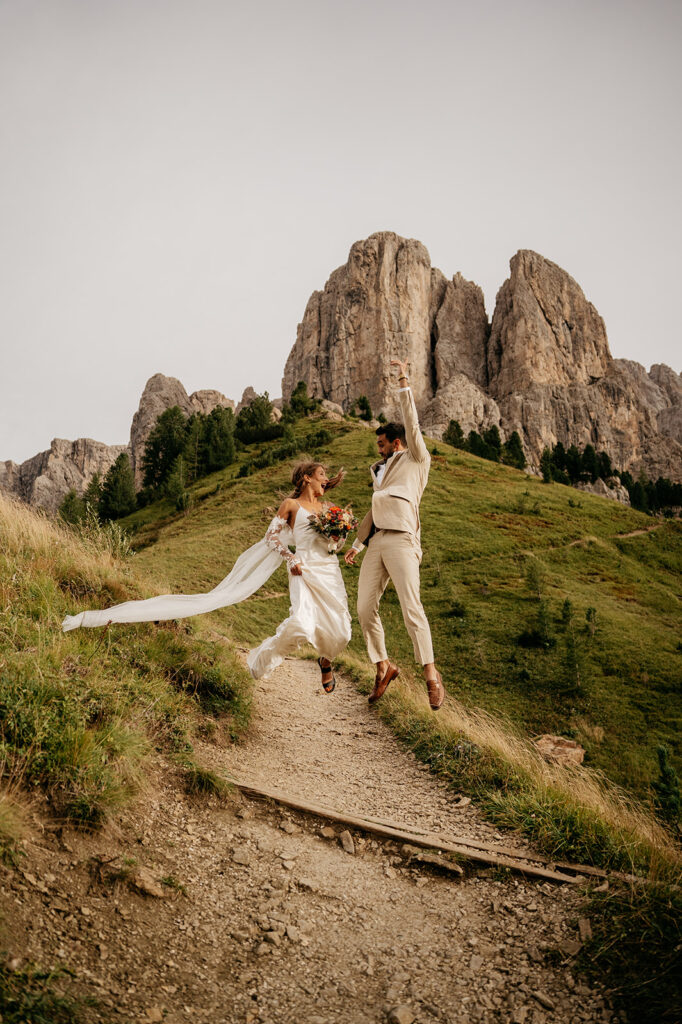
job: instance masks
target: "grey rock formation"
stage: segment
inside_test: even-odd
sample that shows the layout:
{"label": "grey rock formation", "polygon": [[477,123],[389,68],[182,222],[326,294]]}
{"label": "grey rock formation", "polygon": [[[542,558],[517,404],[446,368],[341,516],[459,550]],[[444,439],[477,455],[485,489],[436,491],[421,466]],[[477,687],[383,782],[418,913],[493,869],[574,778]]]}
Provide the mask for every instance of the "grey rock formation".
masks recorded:
{"label": "grey rock formation", "polygon": [[437,390],[442,390],[455,375],[464,375],[480,389],[485,389],[488,384],[487,352],[490,329],[482,290],[474,283],[466,280],[458,273],[446,285],[435,315],[433,333],[435,337],[434,359]]}
{"label": "grey rock formation", "polygon": [[626,505],[630,505],[630,500],[628,491],[620,482],[619,478],[612,478],[606,481],[600,478],[593,483],[580,483],[576,485],[578,489],[601,497],[605,497],[619,502]]}
{"label": "grey rock formation", "polygon": [[421,411],[421,425],[424,432],[433,437],[442,437],[451,420],[458,420],[465,434],[472,430],[480,431],[494,425],[501,427],[501,412],[496,402],[464,374],[455,372],[450,374],[447,383],[436,391],[436,395]]}
{"label": "grey rock formation", "polygon": [[152,376],[147,382],[143,391],[138,408],[132,419],[129,445],[136,488],[141,488],[143,480],[142,460],[145,443],[160,414],[174,406],[178,405],[187,416],[197,412],[208,414],[214,407],[221,406],[234,408],[234,402],[216,390],[200,390],[189,395],[179,380],[159,373]]}
{"label": "grey rock formation", "polygon": [[241,398],[235,409],[235,415],[238,415],[241,410],[251,405],[254,400],[257,396],[257,393],[253,387],[249,386],[244,389],[244,390]]}
{"label": "grey rock formation", "polygon": [[54,439],[49,449],[19,464],[9,461],[0,463],[0,490],[13,495],[35,506],[39,506],[51,512],[56,511],[67,493],[73,488],[79,495],[83,493],[95,472],[103,477],[119,455],[128,450],[126,445],[109,446],[91,439],[82,438],[75,441]]}
{"label": "grey rock formation", "polygon": [[682,444],[682,376],[676,373],[669,367],[663,364],[654,364],[651,368],[649,376],[669,400],[670,404],[659,411],[657,418],[658,431]]}
{"label": "grey rock formation", "polygon": [[285,366],[282,389],[287,401],[299,380],[305,380],[310,396],[329,399],[347,409],[362,393],[367,396],[374,412],[383,411],[389,418],[398,411],[389,363],[391,358],[409,359],[416,399],[421,405],[432,397],[431,364],[431,334],[437,298],[446,289],[443,276],[432,272],[428,252],[419,241],[403,239],[391,232],[381,232],[353,245],[346,265],[333,272],[322,292],[313,292],[297,332],[297,340]]}
{"label": "grey rock formation", "polygon": [[550,387],[578,384],[588,385],[607,374],[611,361],[604,322],[573,279],[561,268],[533,252],[521,250],[510,261],[511,275],[498,292],[488,348],[488,384],[491,392],[498,400],[536,385]]}
{"label": "grey rock formation", "polygon": [[659,418],[670,417],[670,430],[675,428],[670,393],[675,394],[676,375],[666,367],[659,367],[653,378],[638,362],[611,359],[604,323],[576,283],[564,270],[535,253],[521,251],[510,261],[511,274],[498,293],[488,350],[488,389],[498,403],[505,427],[519,429],[530,458],[537,462],[543,448],[559,441],[581,447],[588,443],[608,452],[615,466],[636,473],[643,469],[651,476],[667,475],[679,479],[682,475],[682,445],[660,430]]}
{"label": "grey rock formation", "polygon": [[201,390],[189,395],[177,379],[156,374],[147,382],[131,426],[130,444],[109,446],[90,439],[71,441],[56,439],[52,441],[50,449],[31,458],[19,465],[11,461],[0,462],[0,490],[12,494],[33,505],[42,507],[49,511],[56,511],[70,488],[82,495],[95,471],[103,477],[119,455],[127,451],[131,458],[137,488],[142,486],[141,462],[146,440],[159,414],[177,404],[187,416],[197,412],[207,414],[217,406],[234,407],[234,403],[216,390]]}
{"label": "grey rock formation", "polygon": [[664,365],[653,366],[650,375],[640,364],[611,358],[604,321],[569,274],[537,253],[522,249],[510,260],[510,277],[499,290],[492,325],[488,321],[481,289],[458,274],[450,281],[430,264],[428,253],[422,244],[384,231],[352,246],[347,264],[333,272],[323,290],[312,294],[283,373],[283,395],[287,400],[299,379],[306,381],[310,395],[332,401],[347,409],[362,394],[368,395],[373,411],[391,417],[397,412],[395,386],[388,369],[390,358],[409,359],[413,390],[425,432],[440,438],[451,419],[458,419],[464,431],[498,425],[503,438],[518,429],[532,467],[537,467],[543,448],[558,443],[584,445],[589,442],[609,453],[616,467],[682,479],[682,380]]}

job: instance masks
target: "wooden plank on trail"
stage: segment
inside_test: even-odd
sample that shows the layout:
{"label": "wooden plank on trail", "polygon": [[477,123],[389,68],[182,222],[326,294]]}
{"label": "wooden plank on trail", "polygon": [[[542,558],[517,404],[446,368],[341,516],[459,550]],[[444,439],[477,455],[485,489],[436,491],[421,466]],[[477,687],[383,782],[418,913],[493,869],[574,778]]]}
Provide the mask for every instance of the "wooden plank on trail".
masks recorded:
{"label": "wooden plank on trail", "polygon": [[309,803],[301,798],[293,797],[279,791],[256,786],[233,777],[231,781],[244,793],[251,796],[270,799],[290,808],[340,823],[393,840],[457,855],[462,858],[492,866],[506,868],[524,875],[561,883],[576,884],[584,881],[584,875],[561,872],[548,866],[543,858],[537,858],[531,854],[502,855],[485,848],[483,844],[471,845],[467,841],[453,842],[432,834],[415,832],[382,824],[378,821],[351,815],[325,806]]}

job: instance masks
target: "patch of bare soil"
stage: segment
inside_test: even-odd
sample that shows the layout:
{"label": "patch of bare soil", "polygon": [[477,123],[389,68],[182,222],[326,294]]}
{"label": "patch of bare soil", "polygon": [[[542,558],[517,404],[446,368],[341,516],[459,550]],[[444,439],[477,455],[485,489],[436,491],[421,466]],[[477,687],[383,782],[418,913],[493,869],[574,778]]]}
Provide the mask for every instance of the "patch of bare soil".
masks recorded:
{"label": "patch of bare soil", "polygon": [[[366,1024],[385,1021],[463,1024],[471,1021],[534,1024],[615,1020],[606,994],[573,975],[572,960],[587,929],[578,888],[526,881],[466,865],[463,879],[416,862],[397,844],[354,832],[340,840],[341,828],[269,804],[237,798],[229,807],[179,796],[176,777],[161,764],[145,798],[104,835],[88,836],[36,826],[18,870],[5,870],[0,891],[4,948],[18,960],[65,964],[77,974],[76,990],[97,997],[100,1005],[84,1012],[87,1021],[242,1022],[246,1024]],[[200,751],[202,762],[333,806],[451,835],[509,842],[424,771],[410,754],[402,751],[354,689],[341,678],[333,696],[323,694],[315,664],[288,660],[273,679],[259,685],[255,725],[248,742],[227,751],[208,746]]]}

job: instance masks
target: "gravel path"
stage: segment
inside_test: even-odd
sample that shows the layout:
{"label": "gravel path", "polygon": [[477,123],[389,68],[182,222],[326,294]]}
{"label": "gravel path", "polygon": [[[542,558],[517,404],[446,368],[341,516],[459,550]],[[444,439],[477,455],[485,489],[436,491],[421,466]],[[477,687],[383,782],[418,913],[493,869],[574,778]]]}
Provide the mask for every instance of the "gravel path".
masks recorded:
{"label": "gravel path", "polygon": [[[555,1024],[617,1021],[605,993],[574,974],[573,959],[587,926],[577,888],[536,883],[469,866],[463,879],[412,861],[401,845],[350,831],[259,801],[240,799],[230,806],[182,797],[173,768],[160,759],[149,775],[145,796],[107,832],[90,836],[43,827],[45,819],[36,812],[33,837],[17,870],[0,867],[0,941],[13,962],[61,963],[75,972],[77,990],[99,1001],[83,1015],[86,1022],[246,1024],[493,1024]],[[258,689],[254,729],[238,748],[201,747],[196,756],[204,763],[353,812],[362,812],[455,836],[502,839],[471,807],[457,808],[456,798],[402,751],[350,684],[340,679],[335,695],[323,695],[314,663],[291,661]]]}
{"label": "gravel path", "polygon": [[524,850],[524,840],[500,833],[482,818],[478,810],[445,784],[438,781],[412,753],[401,748],[386,725],[348,681],[339,676],[335,691],[329,696],[320,686],[320,674],[315,662],[287,659],[271,679],[258,682],[254,718],[248,742],[219,755],[213,747],[203,751],[204,758],[217,768],[226,768],[240,780],[279,791],[350,814],[367,815],[452,839],[466,838]]}

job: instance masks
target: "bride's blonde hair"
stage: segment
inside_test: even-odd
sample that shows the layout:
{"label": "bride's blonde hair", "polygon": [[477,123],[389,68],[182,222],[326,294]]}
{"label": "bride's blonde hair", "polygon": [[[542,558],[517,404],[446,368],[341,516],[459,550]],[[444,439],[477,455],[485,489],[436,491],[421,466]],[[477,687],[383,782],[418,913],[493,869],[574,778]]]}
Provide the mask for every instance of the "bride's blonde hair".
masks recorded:
{"label": "bride's blonde hair", "polygon": [[[322,463],[312,461],[310,462],[303,462],[296,465],[292,474],[292,484],[294,487],[294,492],[288,497],[298,498],[306,485],[305,476],[312,476],[316,469],[320,468],[327,469]],[[325,486],[325,492],[337,486],[343,479],[345,475],[345,471],[341,470],[334,477],[330,478]]]}

